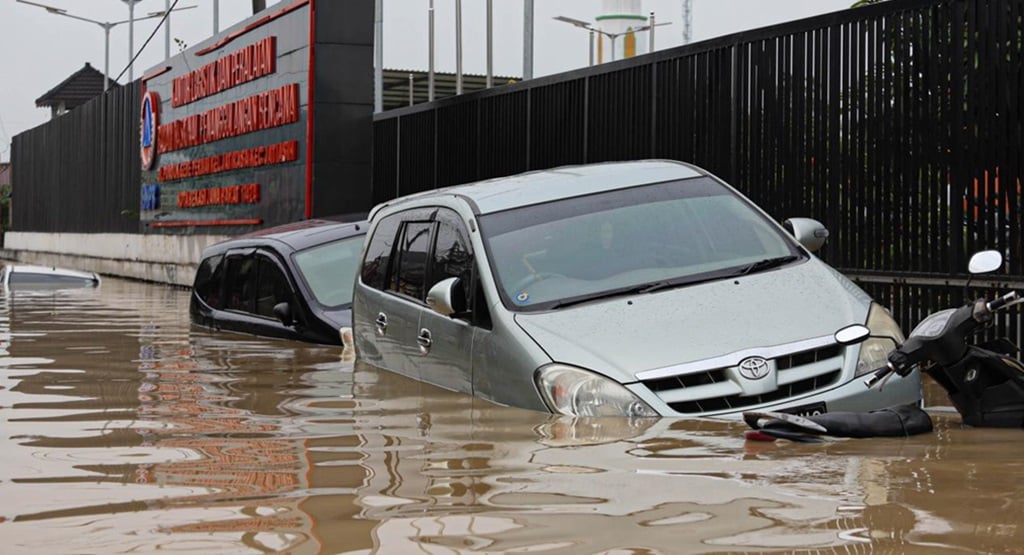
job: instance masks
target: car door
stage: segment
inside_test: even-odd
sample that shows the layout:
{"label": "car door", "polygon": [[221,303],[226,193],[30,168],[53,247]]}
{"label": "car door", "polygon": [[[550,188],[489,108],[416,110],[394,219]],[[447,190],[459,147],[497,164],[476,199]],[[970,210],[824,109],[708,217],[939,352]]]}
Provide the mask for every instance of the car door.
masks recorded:
{"label": "car door", "polygon": [[356,316],[354,323],[358,356],[363,362],[420,380],[418,361],[421,355],[417,341],[419,319],[424,307],[426,264],[433,238],[434,223],[431,218],[431,211],[419,209],[388,215],[378,223],[368,241],[355,293]]}
{"label": "car door", "polygon": [[301,340],[295,326],[287,326],[274,315],[273,306],[284,301],[295,307],[295,288],[283,266],[270,252],[258,249],[244,249],[229,252],[226,257],[223,309],[217,313],[218,327],[257,335]]}
{"label": "car door", "polygon": [[[473,394],[472,368],[471,364],[474,327],[472,317],[472,305],[465,313],[448,316],[436,312],[423,303],[417,336],[417,344],[420,348],[420,358],[418,362],[422,379],[452,390]],[[439,209],[435,215],[435,237],[429,259],[426,292],[435,284],[449,278],[458,278],[465,299],[471,302],[474,283],[474,258],[471,250],[468,231],[457,213],[448,209]]]}

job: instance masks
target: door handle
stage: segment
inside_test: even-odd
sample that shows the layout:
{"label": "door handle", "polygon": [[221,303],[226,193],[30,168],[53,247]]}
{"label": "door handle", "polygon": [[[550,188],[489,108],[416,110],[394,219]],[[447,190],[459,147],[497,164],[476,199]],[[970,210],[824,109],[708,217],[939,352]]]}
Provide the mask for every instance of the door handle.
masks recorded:
{"label": "door handle", "polygon": [[386,313],[380,312],[375,320],[376,328],[378,335],[383,336],[385,335],[388,323]]}
{"label": "door handle", "polygon": [[430,330],[426,328],[422,328],[417,338],[417,342],[420,347],[421,354],[425,355],[428,354],[432,345],[432,339]]}

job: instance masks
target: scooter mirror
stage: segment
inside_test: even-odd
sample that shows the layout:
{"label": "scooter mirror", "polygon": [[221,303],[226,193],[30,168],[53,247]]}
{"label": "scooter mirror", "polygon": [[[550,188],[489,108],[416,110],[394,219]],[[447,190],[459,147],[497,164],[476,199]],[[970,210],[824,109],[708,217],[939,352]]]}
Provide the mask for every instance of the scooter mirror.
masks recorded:
{"label": "scooter mirror", "polygon": [[980,274],[992,272],[999,269],[1003,263],[1003,259],[1001,253],[995,250],[988,250],[976,253],[972,256],[969,262],[968,269],[969,273],[974,274]]}
{"label": "scooter mirror", "polygon": [[835,341],[840,344],[846,346],[857,344],[867,339],[870,335],[870,330],[867,326],[860,324],[854,324],[837,330],[834,335]]}

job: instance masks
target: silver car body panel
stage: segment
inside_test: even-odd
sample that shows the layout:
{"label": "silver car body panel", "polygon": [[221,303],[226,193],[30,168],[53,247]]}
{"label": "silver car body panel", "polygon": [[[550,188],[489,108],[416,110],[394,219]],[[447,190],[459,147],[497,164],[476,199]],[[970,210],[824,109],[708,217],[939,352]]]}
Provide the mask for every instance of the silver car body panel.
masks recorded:
{"label": "silver car body panel", "polygon": [[557,361],[573,363],[626,383],[643,379],[655,379],[665,369],[685,364],[724,358],[728,366],[738,364],[744,354],[766,356],[758,351],[819,338],[851,323],[865,323],[871,301],[849,295],[817,259],[811,260],[766,272],[645,294],[614,298],[551,311],[516,314],[516,322]]}
{"label": "silver car body panel", "polygon": [[[371,214],[370,238],[382,217],[421,207],[445,207],[456,211],[466,224],[492,326],[488,330],[470,325],[445,326],[445,333],[432,333],[433,346],[427,354],[417,349],[414,335],[439,318],[426,304],[368,287],[357,278],[354,300],[354,324],[357,356],[367,362],[450,390],[469,393],[499,404],[546,411],[535,385],[534,371],[545,364],[559,362],[595,371],[623,384],[663,416],[736,416],[740,408],[781,409],[826,402],[829,410],[867,410],[920,399],[920,378],[916,373],[906,378],[894,378],[882,392],[865,388],[855,374],[859,346],[840,347],[831,334],[848,324],[865,322],[872,299],[846,277],[808,253],[810,259],[768,271],[643,294],[615,297],[548,311],[519,312],[508,309],[501,300],[475,216],[517,207],[641,185],[709,174],[673,161],[640,161],[553,169],[415,194],[379,205]],[[415,330],[377,335],[373,318],[389,310],[403,311],[401,322]],[[763,357],[772,369],[763,381],[746,379],[737,366],[748,357]],[[717,409],[702,407],[706,399],[715,399]],[[421,317],[413,321],[409,309],[419,310]],[[700,383],[683,387],[695,375]],[[794,393],[776,399],[779,391]],[[743,405],[719,407],[721,403]]]}

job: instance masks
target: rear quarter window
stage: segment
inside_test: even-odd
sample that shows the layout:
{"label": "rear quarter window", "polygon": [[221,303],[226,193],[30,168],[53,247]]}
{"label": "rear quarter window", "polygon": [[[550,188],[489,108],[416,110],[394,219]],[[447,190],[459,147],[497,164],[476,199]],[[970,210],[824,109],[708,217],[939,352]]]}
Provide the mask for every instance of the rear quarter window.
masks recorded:
{"label": "rear quarter window", "polygon": [[222,304],[221,290],[222,290],[223,265],[224,255],[215,255],[202,261],[197,271],[193,286],[193,290],[200,299],[209,306],[215,308],[221,308]]}

